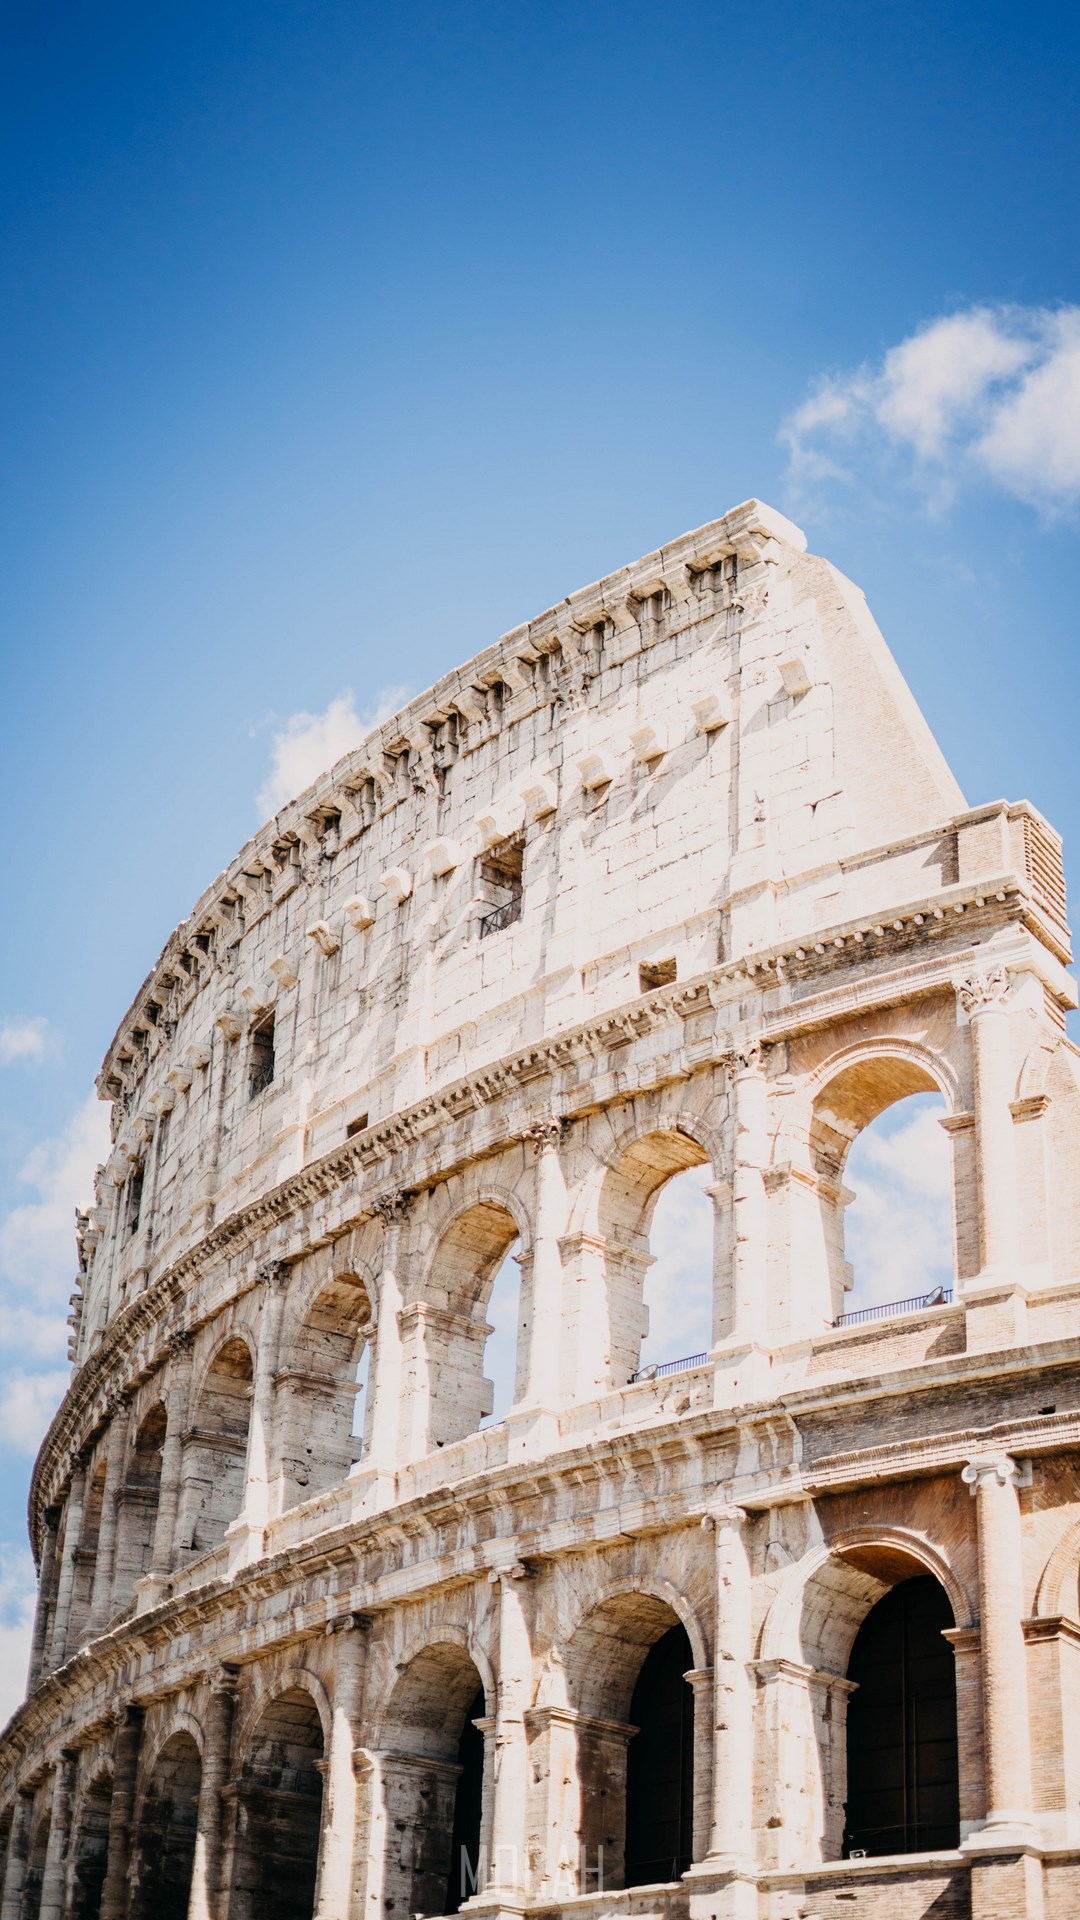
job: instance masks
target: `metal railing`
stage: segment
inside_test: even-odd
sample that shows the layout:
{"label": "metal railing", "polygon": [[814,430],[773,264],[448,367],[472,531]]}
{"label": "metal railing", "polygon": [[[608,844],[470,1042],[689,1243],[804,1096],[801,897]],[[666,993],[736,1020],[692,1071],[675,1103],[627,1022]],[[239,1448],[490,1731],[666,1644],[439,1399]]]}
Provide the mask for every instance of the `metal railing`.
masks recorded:
{"label": "metal railing", "polygon": [[689,1370],[704,1365],[708,1362],[709,1356],[707,1351],[662,1363],[650,1363],[630,1376],[629,1384],[652,1380]]}
{"label": "metal railing", "polygon": [[889,1318],[900,1314],[951,1303],[953,1296],[953,1289],[938,1286],[926,1294],[901,1300],[868,1307],[840,1315],[833,1323],[835,1327],[840,1327],[864,1323]]}
{"label": "metal railing", "polygon": [[518,891],[500,906],[481,918],[478,937],[482,938],[502,930],[520,919],[522,908],[522,894]]}

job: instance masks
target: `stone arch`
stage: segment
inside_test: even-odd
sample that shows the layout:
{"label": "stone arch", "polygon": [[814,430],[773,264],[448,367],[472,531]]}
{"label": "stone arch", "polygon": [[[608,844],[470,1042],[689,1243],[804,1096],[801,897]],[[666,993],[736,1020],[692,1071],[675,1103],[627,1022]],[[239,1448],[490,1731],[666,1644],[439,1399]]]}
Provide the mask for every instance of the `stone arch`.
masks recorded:
{"label": "stone arch", "polygon": [[92,1470],[87,1471],[78,1553],[74,1566],[71,1605],[65,1649],[58,1649],[62,1660],[66,1651],[79,1647],[89,1621],[103,1512],[106,1475],[106,1456],[103,1448]]}
{"label": "stone arch", "polygon": [[35,1816],[32,1823],[21,1902],[18,1910],[19,1920],[38,1920],[41,1904],[43,1885],[51,1827],[51,1806],[47,1792],[43,1797],[43,1805],[35,1808]]}
{"label": "stone arch", "polygon": [[308,1692],[318,1715],[324,1744],[329,1744],[332,1721],[332,1709],[329,1695],[321,1680],[308,1669],[297,1663],[260,1672],[257,1667],[253,1673],[247,1698],[237,1715],[232,1745],[236,1752],[243,1755],[254,1730],[268,1707],[285,1691]]}
{"label": "stone arch", "polygon": [[[956,1071],[943,1053],[903,1034],[881,1033],[835,1048],[806,1076],[793,1099],[781,1102],[783,1117],[771,1145],[772,1178],[770,1207],[787,1215],[775,1227],[776,1238],[792,1249],[792,1271],[781,1298],[773,1303],[780,1332],[818,1331],[833,1324],[845,1308],[845,1297],[852,1278],[845,1251],[844,1209],[854,1195],[843,1186],[844,1169],[855,1138],[891,1106],[915,1093],[941,1095],[951,1115],[960,1103]],[[951,1264],[956,1271],[955,1207]],[[968,1150],[954,1140],[955,1152]]]}
{"label": "stone arch", "polygon": [[165,1748],[180,1733],[186,1734],[192,1739],[201,1757],[203,1746],[203,1728],[197,1717],[186,1709],[173,1707],[169,1713],[167,1724],[162,1726],[155,1737],[144,1739],[134,1811],[136,1826],[141,1818],[141,1811],[152,1775]]}
{"label": "stone arch", "polygon": [[113,1601],[114,1611],[125,1605],[133,1593],[136,1583],[149,1569],[152,1555],[164,1445],[167,1428],[167,1411],[163,1401],[155,1396],[144,1411],[135,1430],[128,1452],[125,1475],[119,1503]]}
{"label": "stone arch", "polygon": [[1080,1619],[1080,1517],[1068,1525],[1048,1556],[1038,1579],[1033,1611],[1036,1617],[1066,1616],[1074,1621]]}
{"label": "stone arch", "polygon": [[357,1369],[373,1325],[372,1297],[363,1276],[351,1268],[334,1268],[318,1276],[304,1288],[276,1376],[276,1409],[284,1499],[286,1508],[344,1480],[358,1454],[353,1441],[353,1419],[357,1386]]}
{"label": "stone arch", "polygon": [[783,1833],[784,1867],[819,1853],[828,1860],[842,1857],[848,1783],[847,1754],[848,1666],[860,1630],[872,1610],[894,1589],[919,1576],[931,1576],[945,1596],[956,1628],[973,1624],[973,1610],[963,1582],[942,1551],[923,1536],[904,1527],[872,1526],[845,1529],[825,1545],[815,1546],[785,1572],[762,1627],[757,1666],[768,1749],[765,1772],[769,1784],[767,1815]]}
{"label": "stone arch", "polygon": [[199,1742],[189,1726],[174,1726],[161,1741],[150,1765],[144,1769],[137,1823],[129,1920],[186,1920],[194,1861],[198,1807],[202,1773],[202,1757]]}
{"label": "stone arch", "polygon": [[322,1814],[322,1776],[326,1731],[322,1703],[316,1699],[310,1675],[299,1669],[279,1675],[277,1687],[264,1689],[261,1701],[252,1703],[239,1751],[238,1814],[228,1909],[230,1920],[311,1920],[316,1894]]}
{"label": "stone arch", "polygon": [[102,1890],[107,1869],[109,1824],[111,1814],[113,1779],[111,1767],[101,1764],[90,1776],[80,1792],[73,1816],[71,1850],[71,1920],[98,1920]]}
{"label": "stone arch", "polygon": [[192,1426],[185,1439],[179,1542],[188,1558],[217,1546],[242,1508],[254,1372],[253,1352],[249,1337],[235,1330],[220,1339],[207,1361],[192,1399]]}
{"label": "stone arch", "polygon": [[646,1273],[654,1261],[648,1237],[659,1195],[671,1180],[694,1167],[723,1165],[721,1142],[699,1115],[681,1111],[638,1118],[621,1129],[602,1161],[582,1184],[573,1211],[581,1262],[589,1299],[581,1299],[577,1337],[578,1391],[585,1397],[624,1385],[637,1370],[649,1321],[644,1297]]}
{"label": "stone arch", "polygon": [[[484,1348],[491,1327],[485,1315],[495,1277],[508,1252],[521,1237],[522,1210],[517,1200],[500,1191],[497,1198],[472,1193],[444,1222],[422,1270],[420,1299],[401,1314],[407,1394],[427,1410],[427,1431],[419,1450],[450,1444],[474,1431],[492,1408],[492,1387],[484,1376]],[[520,1398],[527,1329],[523,1324],[527,1310],[522,1287],[519,1312],[516,1374]]]}
{"label": "stone arch", "polygon": [[466,1644],[467,1636],[460,1632],[430,1640],[407,1660],[400,1661],[377,1723],[384,1832],[383,1907],[420,1916],[454,1912],[482,1882],[481,1845],[487,1783],[483,1734],[473,1723],[493,1713],[495,1703]]}

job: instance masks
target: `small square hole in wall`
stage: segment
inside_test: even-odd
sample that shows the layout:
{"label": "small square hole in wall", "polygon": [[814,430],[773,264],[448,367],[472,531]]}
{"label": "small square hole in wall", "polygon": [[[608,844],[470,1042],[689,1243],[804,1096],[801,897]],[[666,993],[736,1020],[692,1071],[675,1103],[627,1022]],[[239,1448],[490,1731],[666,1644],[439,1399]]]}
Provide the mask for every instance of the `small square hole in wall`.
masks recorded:
{"label": "small square hole in wall", "polygon": [[655,962],[639,964],[639,991],[643,993],[674,983],[677,977],[677,965],[674,957]]}
{"label": "small square hole in wall", "polygon": [[346,1137],[350,1139],[365,1131],[368,1125],[368,1114],[364,1113],[346,1125]]}

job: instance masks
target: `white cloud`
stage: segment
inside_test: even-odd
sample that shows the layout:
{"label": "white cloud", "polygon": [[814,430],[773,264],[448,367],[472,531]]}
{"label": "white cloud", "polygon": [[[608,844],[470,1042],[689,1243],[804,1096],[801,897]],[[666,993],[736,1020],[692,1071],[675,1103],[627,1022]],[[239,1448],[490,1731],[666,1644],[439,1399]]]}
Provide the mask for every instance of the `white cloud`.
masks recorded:
{"label": "white cloud", "polygon": [[53,1042],[53,1035],[49,1023],[43,1016],[25,1018],[5,1017],[0,1023],[0,1066],[18,1062],[37,1064],[44,1060]]}
{"label": "white cloud", "polygon": [[709,1349],[712,1343],[714,1208],[703,1190],[713,1178],[710,1167],[693,1168],[670,1181],[658,1199],[650,1227],[649,1246],[655,1262],[646,1273],[645,1296],[650,1318],[649,1332],[642,1346],[641,1365],[684,1357]]}
{"label": "white cloud", "polygon": [[937,1095],[922,1095],[895,1107],[856,1139],[844,1170],[844,1185],[857,1196],[845,1214],[845,1252],[852,1265],[855,1287],[845,1304],[847,1310],[923,1295],[938,1285],[952,1285],[951,1156],[949,1142],[938,1121],[945,1105]]}
{"label": "white cloud", "polygon": [[0,1544],[0,1727],[4,1724],[23,1699],[31,1643],[36,1585],[32,1560],[28,1550]]}
{"label": "white cloud", "polygon": [[937,502],[947,499],[967,479],[990,479],[1007,492],[1050,513],[1063,512],[1080,504],[1080,306],[1052,308],[982,305],[953,313],[916,331],[884,354],[881,363],[826,377],[783,426],[781,437],[788,447],[792,478],[798,488],[833,479],[857,481],[867,453],[888,451],[905,459],[909,476]]}
{"label": "white cloud", "polygon": [[271,771],[255,799],[263,816],[269,816],[301,792],[344,755],[360,745],[368,733],[398,709],[409,696],[405,686],[382,689],[372,710],[358,713],[351,690],[338,695],[321,713],[300,711],[290,716],[273,734]]}
{"label": "white cloud", "polygon": [[75,1112],[61,1136],[38,1143],[25,1158],[16,1179],[30,1193],[0,1216],[0,1305],[5,1323],[4,1352],[9,1369],[18,1362],[18,1372],[0,1371],[0,1439],[23,1450],[33,1450],[68,1379],[58,1371],[66,1355],[68,1302],[76,1270],[74,1219],[76,1205],[85,1206],[92,1197],[94,1172],[109,1150],[108,1109],[93,1096]]}

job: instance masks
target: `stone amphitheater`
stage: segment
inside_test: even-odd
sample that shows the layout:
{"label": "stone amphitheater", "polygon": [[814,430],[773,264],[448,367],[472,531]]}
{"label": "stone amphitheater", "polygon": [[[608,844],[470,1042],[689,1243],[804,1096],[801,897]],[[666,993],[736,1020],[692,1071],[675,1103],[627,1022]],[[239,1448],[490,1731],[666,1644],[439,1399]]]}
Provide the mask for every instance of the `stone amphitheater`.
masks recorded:
{"label": "stone amphitheater", "polygon": [[[521,625],[407,707],[264,827],[206,892],[141,986],[100,1071],[114,1142],[80,1231],[69,1388],[35,1463],[29,1523],[41,1583],[27,1696],[0,1741],[1,1920],[394,1920],[455,1913],[687,1920],[1074,1920],[1080,1909],[1080,1061],[1063,1028],[1074,1001],[1059,838],[1028,802],[967,806],[858,592],[782,516],[752,500]],[[896,1309],[846,1314],[845,1159],[860,1132],[902,1097],[938,1093],[953,1167],[953,1288],[932,1288],[916,1262]],[[708,1351],[644,1367],[651,1232],[661,1190],[689,1169],[707,1170],[713,1241]],[[484,1359],[493,1286],[516,1247],[516,1371],[512,1406],[494,1421]]]}

